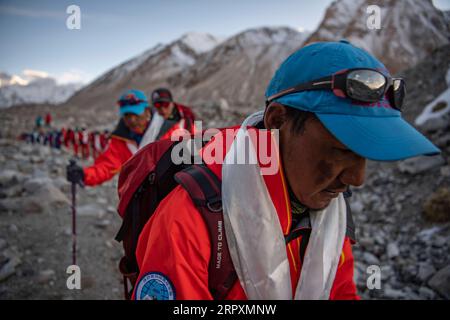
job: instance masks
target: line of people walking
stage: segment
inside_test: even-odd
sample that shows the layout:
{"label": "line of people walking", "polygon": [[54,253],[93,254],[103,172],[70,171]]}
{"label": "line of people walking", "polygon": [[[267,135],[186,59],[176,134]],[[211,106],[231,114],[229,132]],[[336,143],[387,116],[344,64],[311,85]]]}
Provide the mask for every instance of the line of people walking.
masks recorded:
{"label": "line of people walking", "polygon": [[59,129],[51,128],[45,130],[41,127],[27,133],[23,133],[20,138],[30,144],[41,144],[51,148],[60,149],[64,147],[68,150],[72,149],[74,156],[85,159],[88,159],[92,156],[94,160],[101,154],[107,145],[110,133],[108,129],[101,132],[97,130],[89,131],[84,128],[64,128]]}

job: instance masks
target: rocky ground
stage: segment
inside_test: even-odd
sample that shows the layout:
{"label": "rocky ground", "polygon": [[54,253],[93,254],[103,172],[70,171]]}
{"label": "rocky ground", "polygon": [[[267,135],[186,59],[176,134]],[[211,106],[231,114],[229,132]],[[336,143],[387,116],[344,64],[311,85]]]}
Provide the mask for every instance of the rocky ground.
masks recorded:
{"label": "rocky ground", "polygon": [[[0,282],[0,299],[122,299],[122,282],[116,266],[121,256],[121,246],[113,240],[121,221],[115,210],[117,201],[115,180],[96,188],[77,189],[78,235],[78,261],[82,274],[82,290],[69,290],[66,286],[66,269],[71,263],[71,227],[70,186],[64,179],[64,167],[70,157],[70,153],[8,139],[0,139],[0,146]],[[358,242],[354,247],[355,261],[355,278],[361,297],[368,299],[450,299],[450,202],[449,130],[442,128],[430,135],[434,139],[440,136],[444,153],[442,157],[427,157],[395,163],[369,163],[366,185],[353,191],[352,206],[357,227]],[[369,290],[366,283],[369,276],[367,269],[371,264],[381,268],[381,289]]]}
{"label": "rocky ground", "polygon": [[65,283],[69,275],[65,270],[72,264],[71,205],[71,187],[64,178],[65,165],[70,157],[69,153],[53,150],[43,146],[34,146],[10,140],[0,140],[0,299],[122,299],[122,282],[116,266],[121,256],[121,246],[113,240],[121,221],[115,210],[116,198],[115,180],[97,188],[77,189],[77,221],[78,243],[77,262],[81,270],[81,290],[69,290]]}
{"label": "rocky ground", "polygon": [[[358,244],[354,246],[355,260],[355,277],[359,290],[364,298],[411,299],[450,299],[450,129],[450,120],[448,116],[427,122],[420,130],[442,150],[441,156],[415,158],[393,163],[369,162],[365,186],[355,190],[351,201],[357,228]],[[366,285],[368,265],[378,265],[381,270],[382,285],[380,290],[369,290]]]}

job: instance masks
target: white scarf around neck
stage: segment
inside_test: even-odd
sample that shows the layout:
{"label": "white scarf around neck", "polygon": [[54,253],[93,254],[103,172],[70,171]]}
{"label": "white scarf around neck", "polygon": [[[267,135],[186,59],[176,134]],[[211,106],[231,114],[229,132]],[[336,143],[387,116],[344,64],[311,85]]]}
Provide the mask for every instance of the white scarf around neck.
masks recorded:
{"label": "white scarf around neck", "polygon": [[346,227],[346,207],[342,194],[331,201],[327,208],[316,211],[310,210],[310,215],[312,230],[305,255],[300,278],[293,298],[289,262],[286,251],[286,246],[283,233],[277,213],[261,173],[261,169],[256,161],[249,161],[250,164],[235,164],[236,153],[245,152],[245,140],[249,140],[251,145],[249,149],[250,159],[256,159],[256,148],[248,137],[247,126],[254,125],[263,119],[263,111],[251,115],[244,122],[239,130],[231,147],[226,155],[222,169],[222,196],[224,216],[224,224],[231,257],[239,279],[248,299],[255,300],[289,300],[293,299],[305,300],[328,299],[334,280],[344,242]]}

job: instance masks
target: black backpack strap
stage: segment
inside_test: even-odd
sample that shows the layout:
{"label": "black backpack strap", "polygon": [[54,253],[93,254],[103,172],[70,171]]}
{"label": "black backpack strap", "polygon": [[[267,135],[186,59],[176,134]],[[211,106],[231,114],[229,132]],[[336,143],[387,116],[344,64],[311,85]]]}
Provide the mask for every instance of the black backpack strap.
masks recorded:
{"label": "black backpack strap", "polygon": [[346,209],[347,215],[347,225],[346,236],[348,236],[353,244],[355,244],[357,241],[355,227],[354,221],[350,205],[348,200],[349,199],[344,197],[345,202],[347,210]]}
{"label": "black backpack strap", "polygon": [[[311,231],[311,223],[309,213],[306,213],[299,221],[289,234],[285,236],[285,243],[287,244],[300,236],[302,236],[300,244],[300,260],[303,261],[304,255],[308,244]],[[351,195],[351,193],[344,194],[344,198],[346,206],[346,215],[347,219],[346,228],[346,235],[350,240],[353,245],[357,242],[355,230],[355,226],[351,210],[348,199]],[[350,190],[347,191],[350,192]]]}
{"label": "black backpack strap", "polygon": [[189,194],[192,200],[199,210],[208,229],[211,243],[211,256],[209,266],[208,286],[213,298],[217,300],[224,299],[237,279],[237,275],[234,268],[229,251],[224,229],[223,214],[221,192],[221,182],[214,173],[203,165],[193,165],[179,172],[175,175],[175,179]]}

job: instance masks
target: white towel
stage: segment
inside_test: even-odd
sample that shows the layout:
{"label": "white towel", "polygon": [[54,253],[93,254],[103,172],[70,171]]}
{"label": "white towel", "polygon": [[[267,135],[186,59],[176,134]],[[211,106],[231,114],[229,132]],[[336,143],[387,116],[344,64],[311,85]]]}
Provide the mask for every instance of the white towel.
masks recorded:
{"label": "white towel", "polygon": [[[248,298],[254,300],[266,299],[270,300],[277,299],[289,300],[293,299],[289,265],[284,237],[276,210],[273,204],[261,173],[261,169],[256,160],[256,148],[250,143],[249,153],[250,159],[249,164],[234,164],[236,153],[245,152],[246,139],[250,141],[247,131],[247,126],[256,124],[263,119],[263,112],[257,112],[246,119],[239,130],[234,141],[225,158],[222,170],[222,191],[225,231],[232,260],[242,286]],[[323,210],[315,211],[310,211],[312,230],[302,269],[301,277],[296,288],[295,299],[328,299],[334,280],[345,237],[346,223],[346,207],[342,194],[337,198],[332,200],[329,206]]]}

